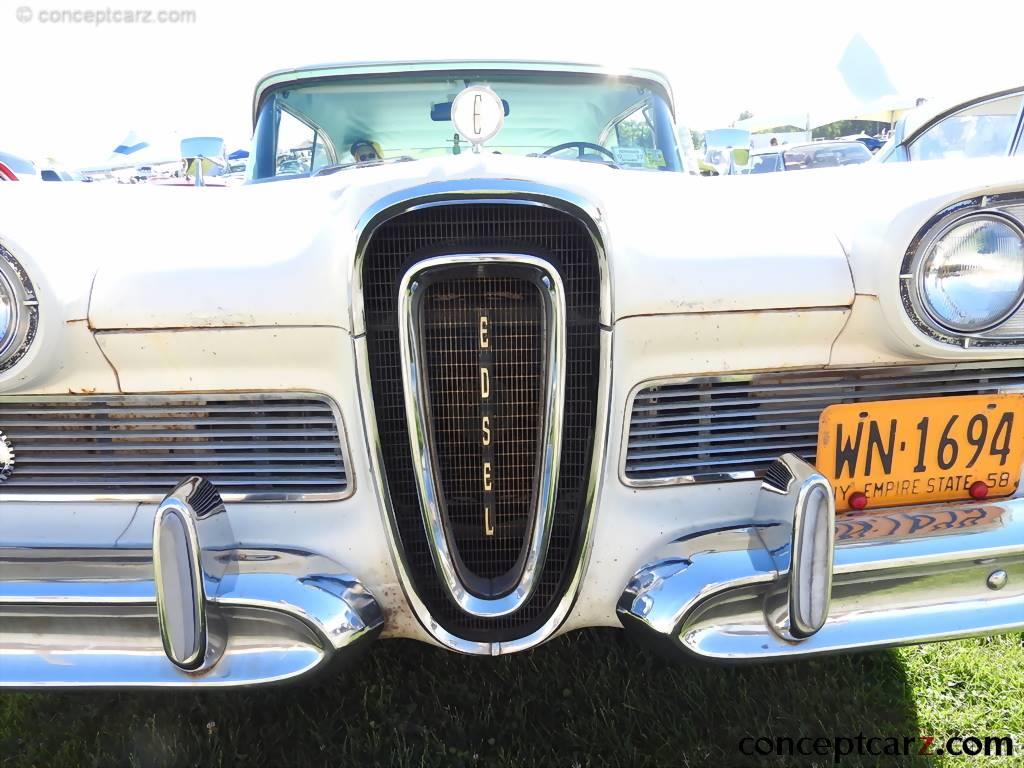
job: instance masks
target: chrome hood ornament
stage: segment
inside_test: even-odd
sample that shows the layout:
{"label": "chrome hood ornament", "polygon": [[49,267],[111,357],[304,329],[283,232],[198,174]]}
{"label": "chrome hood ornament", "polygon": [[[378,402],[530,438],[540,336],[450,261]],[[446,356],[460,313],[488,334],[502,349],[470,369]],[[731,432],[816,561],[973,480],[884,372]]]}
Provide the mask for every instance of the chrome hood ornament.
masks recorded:
{"label": "chrome hood ornament", "polygon": [[505,105],[501,98],[488,86],[469,86],[459,92],[452,103],[451,118],[457,132],[473,145],[473,152],[478,153],[482,145],[496,136],[504,125]]}

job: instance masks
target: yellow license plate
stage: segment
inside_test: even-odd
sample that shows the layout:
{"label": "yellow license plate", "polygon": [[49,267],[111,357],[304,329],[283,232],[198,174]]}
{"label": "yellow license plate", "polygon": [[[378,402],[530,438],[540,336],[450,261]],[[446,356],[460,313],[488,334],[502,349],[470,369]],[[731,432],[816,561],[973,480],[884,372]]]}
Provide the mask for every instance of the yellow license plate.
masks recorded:
{"label": "yellow license plate", "polygon": [[831,405],[820,415],[816,467],[831,483],[836,493],[837,511],[947,501],[1008,496],[1016,491],[1024,458],[1024,394],[957,396]]}

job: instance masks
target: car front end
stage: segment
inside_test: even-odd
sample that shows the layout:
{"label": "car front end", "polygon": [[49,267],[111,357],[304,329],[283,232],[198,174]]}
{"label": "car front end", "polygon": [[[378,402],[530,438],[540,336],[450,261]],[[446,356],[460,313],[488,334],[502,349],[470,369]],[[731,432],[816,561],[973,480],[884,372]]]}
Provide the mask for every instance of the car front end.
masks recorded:
{"label": "car front end", "polygon": [[[7,192],[0,223],[8,324],[0,354],[0,685],[15,687],[243,686],[305,677],[388,637],[412,638],[466,654],[515,654],[560,634],[592,626],[623,627],[640,641],[679,655],[734,662],[814,655],[1024,629],[1024,511],[1017,487],[1024,458],[1024,168],[1013,160],[932,168],[863,168],[708,182],[675,170],[659,121],[672,112],[656,81],[611,77],[611,91],[586,91],[590,105],[607,104],[600,131],[543,131],[523,151],[491,151],[485,122],[533,114],[526,90],[503,89],[477,65],[461,103],[429,89],[415,98],[440,141],[457,134],[469,145],[391,158],[381,132],[345,122],[378,156],[345,159],[328,124],[333,108],[316,120],[335,153],[317,174],[315,141],[259,153],[262,103],[256,95],[257,145],[249,167],[278,182],[184,195],[152,187]],[[643,115],[649,131],[610,136],[616,120]],[[276,163],[308,161],[307,177],[276,173]],[[574,144],[568,158],[544,157],[543,142]],[[643,109],[652,92],[669,112]],[[878,189],[868,211],[858,195]]]}

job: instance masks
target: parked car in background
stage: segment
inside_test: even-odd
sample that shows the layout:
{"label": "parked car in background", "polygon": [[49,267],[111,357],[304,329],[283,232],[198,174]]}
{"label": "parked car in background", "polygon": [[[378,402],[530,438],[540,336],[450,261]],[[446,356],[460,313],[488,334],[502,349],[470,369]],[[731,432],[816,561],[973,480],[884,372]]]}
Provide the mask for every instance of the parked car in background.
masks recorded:
{"label": "parked car in background", "polygon": [[1024,154],[1024,86],[1016,86],[966,100],[927,102],[906,115],[896,123],[892,136],[875,156],[876,161],[884,163],[944,159],[998,157]]}
{"label": "parked car in background", "polygon": [[754,174],[833,167],[861,164],[869,161],[872,157],[871,153],[864,144],[858,141],[821,141],[808,144],[757,149],[752,152],[750,164],[744,173]]}
{"label": "parked car in background", "polygon": [[[622,627],[644,645],[702,661],[772,661],[1024,630],[1024,214],[1024,167],[1004,160],[711,182],[689,176],[680,160],[672,88],[657,72],[562,63],[451,61],[329,65],[272,72],[255,88],[250,181],[222,195],[110,186],[60,190],[0,186],[0,687],[244,687],[304,677],[385,638],[409,638],[462,654],[492,656],[525,652],[563,633],[589,627]],[[859,143],[824,142],[782,150],[800,168],[860,163],[867,150]],[[292,150],[310,154],[310,175],[288,173],[277,161]]]}
{"label": "parked car in background", "polygon": [[857,141],[863,144],[873,153],[879,150],[885,143],[884,139],[862,133],[859,134],[841,137],[844,141]]}
{"label": "parked car in background", "polygon": [[39,180],[39,171],[34,162],[25,158],[10,153],[0,152],[0,181],[14,181]]}
{"label": "parked car in background", "polygon": [[46,167],[40,169],[39,174],[41,180],[51,182],[72,182],[76,180],[72,173],[64,169],[56,167]]}

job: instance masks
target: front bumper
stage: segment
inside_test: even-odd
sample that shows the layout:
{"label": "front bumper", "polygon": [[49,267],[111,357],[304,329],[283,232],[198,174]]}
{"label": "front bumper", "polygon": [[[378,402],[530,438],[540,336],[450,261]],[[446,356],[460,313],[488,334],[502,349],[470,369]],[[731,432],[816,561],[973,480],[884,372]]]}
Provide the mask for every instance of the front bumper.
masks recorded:
{"label": "front bumper", "polygon": [[[618,602],[617,615],[628,633],[683,656],[733,662],[814,655],[1024,630],[1024,498],[983,504],[933,505],[835,518],[834,505],[815,491],[825,480],[793,455],[779,459],[784,472],[765,482],[748,522],[674,536],[630,581]],[[297,549],[247,548],[236,543],[223,505],[198,478],[189,478],[167,497],[156,515],[152,548],[0,547],[0,687],[184,687],[239,686],[288,680],[319,670],[369,644],[384,626],[384,611],[357,577],[329,558]]]}
{"label": "front bumper", "polygon": [[[798,657],[911,644],[1024,630],[1024,498],[984,504],[932,505],[845,516],[834,523],[834,556],[815,564],[809,550],[794,556],[795,502],[768,515],[755,514],[749,523],[683,537],[666,545],[656,558],[639,570],[622,595],[616,610],[625,629],[643,641],[689,656],[735,662]],[[815,596],[795,583],[801,567],[812,576],[806,582],[828,583],[827,619],[814,632],[794,635],[786,621],[795,591],[798,605],[813,604]],[[762,485],[762,497],[772,491]]]}
{"label": "front bumper", "polygon": [[246,548],[235,545],[225,510],[214,488],[199,478],[188,478],[165,499],[156,515],[153,547],[145,549],[0,548],[0,687],[190,687],[237,686],[281,681],[314,672],[373,639],[383,626],[383,613],[374,598],[353,575],[328,558],[306,551]]}

